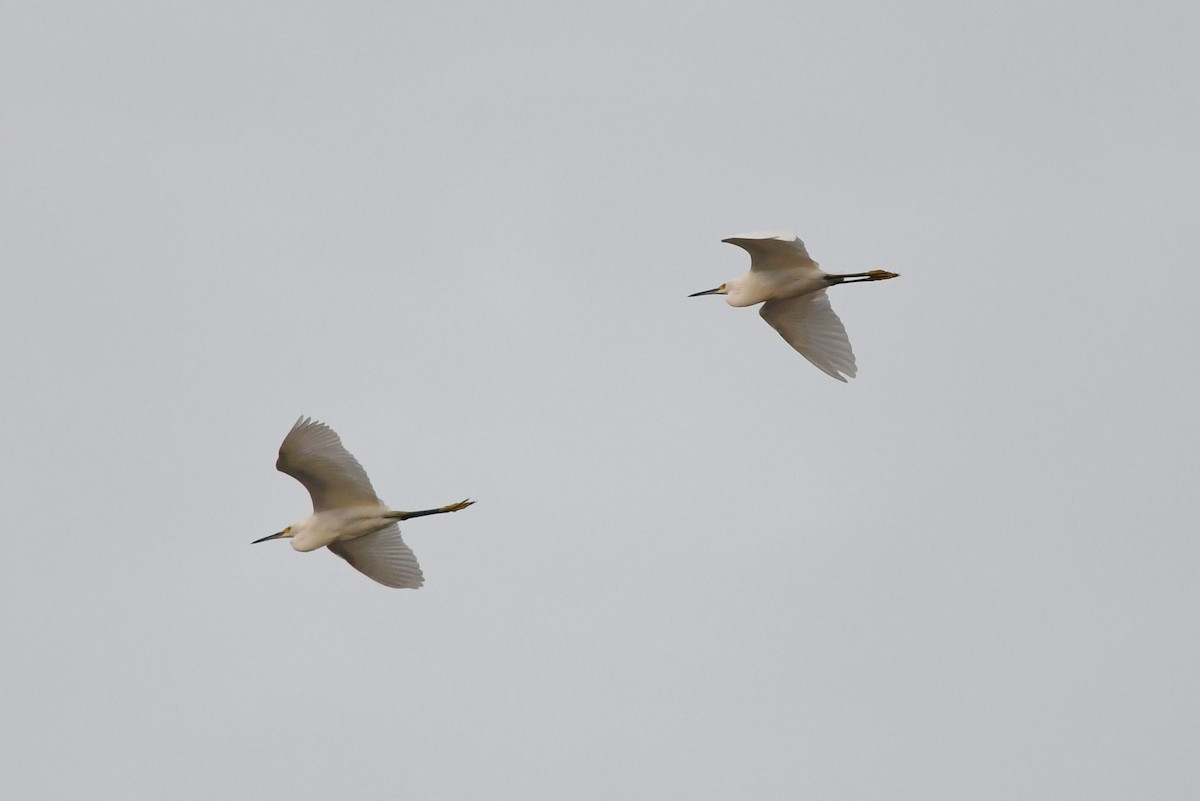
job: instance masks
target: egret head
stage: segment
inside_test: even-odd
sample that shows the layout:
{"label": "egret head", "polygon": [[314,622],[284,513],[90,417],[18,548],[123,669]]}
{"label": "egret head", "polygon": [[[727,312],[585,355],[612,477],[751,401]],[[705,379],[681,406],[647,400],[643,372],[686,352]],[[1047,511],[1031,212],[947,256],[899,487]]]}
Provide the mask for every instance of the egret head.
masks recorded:
{"label": "egret head", "polygon": [[687,297],[694,297],[713,294],[728,294],[728,284],[724,283],[716,288],[691,294]]}
{"label": "egret head", "polygon": [[255,544],[266,541],[281,538],[289,538],[293,536],[292,526],[289,526],[281,531],[254,541],[250,544]]}

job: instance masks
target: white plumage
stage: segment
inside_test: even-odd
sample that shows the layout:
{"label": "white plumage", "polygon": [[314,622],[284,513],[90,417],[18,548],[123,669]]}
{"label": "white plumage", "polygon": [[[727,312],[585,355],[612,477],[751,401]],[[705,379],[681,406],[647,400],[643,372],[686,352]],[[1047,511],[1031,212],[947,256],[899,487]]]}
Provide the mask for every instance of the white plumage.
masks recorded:
{"label": "white plumage", "polygon": [[275,534],[259,539],[255,543],[278,538],[290,538],[295,551],[310,551],[325,546],[370,578],[389,587],[417,589],[423,584],[423,575],[415,557],[402,538],[396,521],[414,517],[458,511],[474,503],[467,500],[434,509],[411,512],[392,511],[378,498],[362,465],[344,448],[338,435],[325,424],[301,416],[280,446],[277,469],[297,479],[311,494],[314,511],[311,516]]}
{"label": "white plumage", "polygon": [[751,271],[714,289],[696,293],[688,297],[722,293],[730,306],[741,307],[762,303],[760,314],[794,349],[825,373],[843,382],[857,373],[855,358],[843,325],[831,306],[826,293],[827,288],[836,284],[883,280],[898,277],[896,273],[880,270],[849,274],[830,274],[823,271],[809,255],[803,242],[790,232],[745,234],[723,240],[743,248],[751,255]]}

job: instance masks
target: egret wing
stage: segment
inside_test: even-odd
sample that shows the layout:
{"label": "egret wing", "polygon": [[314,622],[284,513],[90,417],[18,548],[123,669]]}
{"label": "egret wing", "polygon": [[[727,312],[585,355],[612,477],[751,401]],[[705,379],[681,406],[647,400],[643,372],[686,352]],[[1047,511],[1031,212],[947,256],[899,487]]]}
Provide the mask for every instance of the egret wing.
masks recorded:
{"label": "egret wing", "polygon": [[786,268],[810,268],[815,271],[819,270],[817,263],[810,257],[803,242],[790,232],[772,232],[745,234],[725,239],[724,242],[734,244],[748,251],[752,257],[751,271],[759,271]]}
{"label": "egret wing", "polygon": [[301,482],[309,492],[316,512],[347,506],[375,504],[379,501],[365,471],[357,460],[345,449],[336,433],[323,423],[301,416],[281,445],[276,468]]}
{"label": "egret wing", "polygon": [[356,539],[336,541],[328,545],[328,549],[344,559],[353,567],[372,579],[388,587],[417,589],[423,585],[423,574],[412,552],[402,539],[398,526],[392,523],[383,529]]}
{"label": "egret wing", "polygon": [[760,316],[769,324],[800,354],[825,373],[843,382],[856,375],[855,358],[843,325],[831,306],[824,289],[793,298],[768,300],[760,307]]}

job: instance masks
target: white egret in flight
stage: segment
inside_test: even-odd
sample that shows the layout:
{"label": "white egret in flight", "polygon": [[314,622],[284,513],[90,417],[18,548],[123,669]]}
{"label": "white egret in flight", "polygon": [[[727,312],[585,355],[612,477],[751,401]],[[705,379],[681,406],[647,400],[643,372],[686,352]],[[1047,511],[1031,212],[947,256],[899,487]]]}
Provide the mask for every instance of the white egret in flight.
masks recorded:
{"label": "white egret in flight", "polygon": [[843,325],[831,307],[825,289],[836,284],[883,280],[898,277],[896,273],[877,269],[862,273],[826,274],[809,255],[802,241],[789,232],[741,234],[722,241],[744,248],[752,257],[750,272],[712,289],[692,294],[688,297],[712,294],[725,294],[728,305],[742,307],[762,303],[760,314],[794,349],[825,373],[843,382],[856,375],[855,359]]}
{"label": "white egret in flight", "polygon": [[324,546],[373,580],[390,587],[417,589],[423,584],[423,574],[412,552],[402,539],[396,521],[423,516],[458,511],[474,503],[468,500],[433,509],[412,512],[392,511],[378,498],[362,466],[343,446],[337,434],[325,424],[301,416],[280,446],[277,469],[297,479],[310,493],[315,511],[311,516],[277,533],[254,541],[256,543],[279,538],[290,538],[293,549],[303,552],[315,550]]}

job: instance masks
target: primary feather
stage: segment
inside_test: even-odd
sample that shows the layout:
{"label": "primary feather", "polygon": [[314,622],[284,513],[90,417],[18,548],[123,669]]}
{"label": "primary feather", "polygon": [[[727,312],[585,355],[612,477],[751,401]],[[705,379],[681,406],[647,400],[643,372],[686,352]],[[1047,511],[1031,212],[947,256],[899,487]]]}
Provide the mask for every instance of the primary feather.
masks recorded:
{"label": "primary feather", "polygon": [[760,316],[769,324],[798,352],[814,365],[833,378],[845,382],[856,375],[855,358],[843,324],[831,307],[826,291],[821,290],[796,297],[765,301],[760,308]]}
{"label": "primary feather", "polygon": [[343,507],[376,504],[380,502],[363,467],[345,448],[337,434],[325,424],[302,416],[292,428],[281,445],[276,466],[278,470],[293,477],[303,484],[310,494],[315,512]]}
{"label": "primary feather", "polygon": [[746,250],[752,257],[751,271],[760,271],[784,268],[812,268],[815,272],[819,272],[818,264],[810,257],[803,242],[793,234],[786,232],[770,232],[772,233],[745,234],[724,239],[723,242],[734,244]]}
{"label": "primary feather", "polygon": [[359,538],[332,542],[328,545],[328,549],[344,559],[352,566],[370,578],[388,587],[417,589],[423,585],[423,574],[413,553],[404,542],[397,525],[393,524],[383,529]]}

